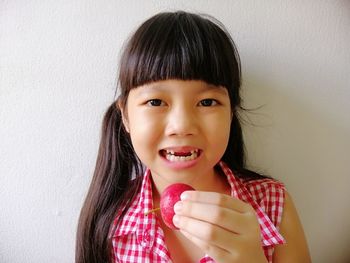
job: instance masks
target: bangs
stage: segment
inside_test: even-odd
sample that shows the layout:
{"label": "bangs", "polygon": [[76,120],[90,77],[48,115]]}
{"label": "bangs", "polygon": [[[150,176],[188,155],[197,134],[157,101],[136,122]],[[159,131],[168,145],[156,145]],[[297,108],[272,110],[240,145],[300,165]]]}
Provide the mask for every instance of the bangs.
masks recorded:
{"label": "bangs", "polygon": [[128,43],[121,58],[119,81],[123,92],[127,93],[131,89],[149,82],[170,79],[195,80],[202,80],[211,84],[224,86],[229,89],[235,86],[237,90],[240,85],[240,64],[238,54],[235,46],[231,38],[222,25],[217,21],[212,18],[181,12],[174,13],[162,13],[155,16],[146,21],[134,34]]}

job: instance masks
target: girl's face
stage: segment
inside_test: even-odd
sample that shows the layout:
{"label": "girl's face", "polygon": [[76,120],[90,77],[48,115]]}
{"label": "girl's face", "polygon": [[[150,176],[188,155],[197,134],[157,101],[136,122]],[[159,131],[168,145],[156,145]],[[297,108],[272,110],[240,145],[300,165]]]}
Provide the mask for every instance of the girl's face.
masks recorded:
{"label": "girl's face", "polygon": [[229,96],[226,88],[208,84],[202,81],[165,80],[149,83],[131,90],[128,97],[126,108],[123,112],[123,123],[130,134],[132,143],[136,153],[143,163],[151,170],[153,179],[160,187],[177,182],[189,183],[193,186],[198,185],[206,177],[214,176],[214,166],[219,162],[225,151],[229,139],[231,116],[231,110]]}

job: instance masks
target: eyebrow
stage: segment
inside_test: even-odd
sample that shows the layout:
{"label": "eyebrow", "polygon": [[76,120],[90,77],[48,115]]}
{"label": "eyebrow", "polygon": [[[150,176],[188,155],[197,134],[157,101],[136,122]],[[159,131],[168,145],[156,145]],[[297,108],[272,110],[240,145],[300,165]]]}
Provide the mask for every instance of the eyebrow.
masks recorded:
{"label": "eyebrow", "polygon": [[226,87],[222,86],[217,86],[209,84],[208,85],[208,90],[213,90],[217,91],[223,95],[229,94],[228,93],[228,89]]}
{"label": "eyebrow", "polygon": [[[160,91],[162,91],[167,88],[162,85],[162,83],[153,83],[149,84],[146,84],[142,86],[138,87],[140,88],[144,88],[140,91],[139,95],[147,94],[150,90],[155,92]],[[228,93],[228,92],[227,88],[223,86],[219,86],[211,84],[200,85],[201,88],[199,92],[204,92],[213,90],[218,92],[222,94],[223,95],[227,95]]]}

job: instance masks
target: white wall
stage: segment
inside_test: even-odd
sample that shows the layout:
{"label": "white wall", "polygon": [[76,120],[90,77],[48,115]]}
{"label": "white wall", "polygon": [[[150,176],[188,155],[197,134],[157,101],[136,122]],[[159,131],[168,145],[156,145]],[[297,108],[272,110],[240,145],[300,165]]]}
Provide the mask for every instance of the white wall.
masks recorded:
{"label": "white wall", "polygon": [[350,195],[347,189],[350,185],[350,117],[350,86],[350,1],[324,0],[254,1],[250,0],[220,1],[160,1],[105,1],[1,0],[0,7],[0,262],[73,262],[76,224],[80,208],[92,174],[97,151],[102,116],[107,104],[113,101],[118,53],[125,38],[140,22],[159,11],[182,9],[212,14],[226,25],[238,45],[243,65],[244,96],[247,107],[265,106],[248,116],[256,126],[245,125],[250,165],[285,182],[296,203],[306,232],[314,262],[350,262]]}

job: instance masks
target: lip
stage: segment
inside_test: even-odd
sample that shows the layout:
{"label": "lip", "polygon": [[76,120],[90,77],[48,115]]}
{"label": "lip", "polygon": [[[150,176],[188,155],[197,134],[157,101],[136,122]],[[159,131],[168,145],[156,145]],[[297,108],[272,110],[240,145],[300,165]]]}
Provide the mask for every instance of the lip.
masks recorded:
{"label": "lip", "polygon": [[[201,158],[202,156],[202,151],[200,148],[191,146],[175,146],[173,147],[167,147],[160,150],[159,153],[162,159],[169,168],[176,170],[187,169],[192,167],[196,165]],[[164,152],[167,152],[165,151],[170,151],[178,153],[187,153],[193,151],[194,151],[198,152],[198,156],[194,160],[178,161],[171,161],[166,158]]]}

